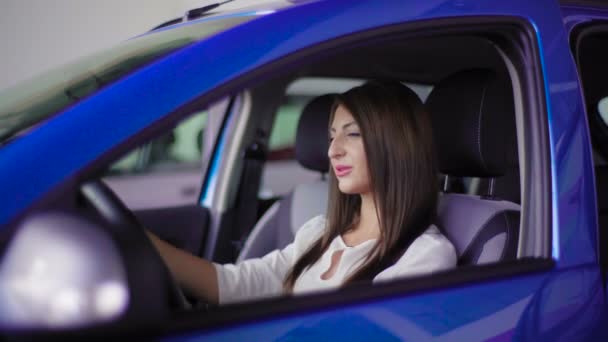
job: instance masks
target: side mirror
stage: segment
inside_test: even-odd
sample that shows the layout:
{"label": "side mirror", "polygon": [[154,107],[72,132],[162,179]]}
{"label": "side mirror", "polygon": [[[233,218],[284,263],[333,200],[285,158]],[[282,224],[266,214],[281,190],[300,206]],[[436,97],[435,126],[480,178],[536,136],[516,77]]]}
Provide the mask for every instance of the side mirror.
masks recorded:
{"label": "side mirror", "polygon": [[21,223],[3,258],[0,269],[0,328],[16,329],[29,328],[67,328],[101,323],[113,320],[125,312],[129,303],[129,292],[126,273],[119,251],[114,242],[107,232],[94,223],[72,214],[60,212],[34,214]]}

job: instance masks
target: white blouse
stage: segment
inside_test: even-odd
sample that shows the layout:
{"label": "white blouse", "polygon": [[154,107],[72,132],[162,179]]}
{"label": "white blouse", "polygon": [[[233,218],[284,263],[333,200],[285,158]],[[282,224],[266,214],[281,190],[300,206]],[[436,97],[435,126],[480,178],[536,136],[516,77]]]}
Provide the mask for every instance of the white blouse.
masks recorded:
{"label": "white blouse", "polygon": [[[303,225],[298,231],[293,242],[281,250],[276,250],[260,258],[245,260],[238,264],[214,265],[217,272],[220,304],[256,299],[264,297],[283,295],[283,282],[289,271],[298,259],[322,236],[326,222],[324,216],[317,216]],[[362,264],[366,255],[373,247],[376,240],[368,240],[355,246],[347,246],[339,234],[333,241],[317,263],[303,271],[295,283],[293,291],[296,294],[337,288]],[[441,234],[436,226],[432,225],[415,240],[397,262],[380,273],[373,279],[374,283],[403,277],[426,274],[456,267],[457,257],[455,249],[451,242]],[[321,277],[330,267],[332,255],[339,250],[344,250],[333,275],[328,280]]]}

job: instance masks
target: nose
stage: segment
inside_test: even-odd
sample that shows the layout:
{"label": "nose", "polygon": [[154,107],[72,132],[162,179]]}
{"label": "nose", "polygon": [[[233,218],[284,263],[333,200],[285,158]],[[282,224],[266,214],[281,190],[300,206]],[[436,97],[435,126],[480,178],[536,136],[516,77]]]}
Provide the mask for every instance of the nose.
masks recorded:
{"label": "nose", "polygon": [[328,156],[330,159],[333,158],[338,158],[344,155],[344,151],[341,140],[338,135],[330,142],[328,150]]}

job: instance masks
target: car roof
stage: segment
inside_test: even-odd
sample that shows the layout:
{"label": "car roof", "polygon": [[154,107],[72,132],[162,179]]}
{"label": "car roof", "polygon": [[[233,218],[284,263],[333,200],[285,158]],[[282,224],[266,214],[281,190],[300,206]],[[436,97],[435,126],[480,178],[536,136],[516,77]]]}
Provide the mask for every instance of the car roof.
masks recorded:
{"label": "car roof", "polygon": [[[212,5],[208,5],[203,7],[191,9],[185,12],[182,17],[172,19],[161,24],[143,35],[153,32],[157,32],[160,30],[169,29],[186,24],[210,21],[231,17],[250,16],[258,16],[277,12],[287,8],[318,0],[262,0],[246,6],[236,7],[228,7],[227,9],[221,5],[208,11],[204,11],[192,17],[192,13]],[[234,2],[238,4],[238,0]]]}

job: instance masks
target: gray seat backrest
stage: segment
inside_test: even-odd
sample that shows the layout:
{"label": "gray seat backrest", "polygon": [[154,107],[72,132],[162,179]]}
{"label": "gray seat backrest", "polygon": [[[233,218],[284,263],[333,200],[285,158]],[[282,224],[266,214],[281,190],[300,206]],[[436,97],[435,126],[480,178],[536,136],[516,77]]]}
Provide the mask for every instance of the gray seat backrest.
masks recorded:
{"label": "gray seat backrest", "polygon": [[442,194],[439,201],[438,210],[438,225],[443,227],[445,234],[453,242],[459,257],[459,265],[487,263],[512,259],[516,257],[518,239],[520,206],[512,202],[496,200],[485,200],[478,196],[462,194]]}
{"label": "gray seat backrest", "polygon": [[[477,177],[492,180],[517,165],[517,151],[514,108],[511,86],[507,75],[499,75],[491,71],[478,69],[462,71],[448,77],[437,84],[426,102],[432,118],[440,172],[450,177]],[[459,257],[459,264],[463,265],[503,261],[516,258],[519,234],[520,206],[515,203],[495,198],[491,192],[486,196],[446,193],[440,196],[437,223],[455,246]]]}
{"label": "gray seat backrest", "polygon": [[273,204],[260,219],[256,224],[249,235],[238,257],[237,262],[247,259],[262,256],[276,249],[282,248],[293,241],[296,232],[305,222],[314,217],[326,213],[328,190],[328,183],[324,176],[329,171],[328,146],[328,127],[330,111],[334,101],[333,96],[330,94],[317,97],[308,103],[304,108],[298,124],[296,139],[295,153],[297,161],[304,167],[311,170],[319,171],[320,175],[318,182],[297,185],[287,196]]}

